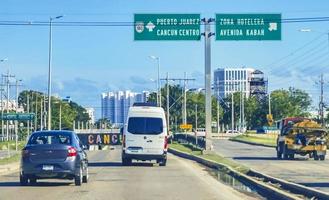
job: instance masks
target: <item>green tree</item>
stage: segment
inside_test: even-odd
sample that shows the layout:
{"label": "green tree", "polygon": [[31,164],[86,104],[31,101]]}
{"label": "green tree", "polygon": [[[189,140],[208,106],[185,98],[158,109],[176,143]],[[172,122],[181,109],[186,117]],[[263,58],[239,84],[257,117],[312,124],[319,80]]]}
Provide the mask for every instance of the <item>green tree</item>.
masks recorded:
{"label": "green tree", "polygon": [[274,117],[275,121],[285,117],[307,117],[310,115],[308,111],[310,107],[312,102],[310,97],[309,94],[302,90],[293,88],[289,88],[289,90],[276,90],[271,93],[271,105],[272,113]]}
{"label": "green tree", "polygon": [[[71,101],[71,102],[64,101],[55,97],[51,97],[52,99],[52,110],[51,114],[52,124],[52,129],[59,129],[60,107],[61,105],[61,115],[62,129],[72,129],[74,121],[80,121],[85,123],[89,121],[89,116],[85,109],[81,106],[75,102]],[[45,112],[41,113],[41,106],[43,107],[43,111],[47,110],[47,104],[43,104],[43,100],[47,100],[47,96],[41,92],[29,90],[24,90],[19,95],[19,104],[23,106],[25,111],[27,111],[28,104],[27,97],[29,97],[29,109],[31,113],[35,113],[36,117],[33,126],[36,122],[37,126],[33,129],[40,129],[40,117],[42,113],[45,118]],[[46,109],[45,110],[44,105],[46,105]]]}

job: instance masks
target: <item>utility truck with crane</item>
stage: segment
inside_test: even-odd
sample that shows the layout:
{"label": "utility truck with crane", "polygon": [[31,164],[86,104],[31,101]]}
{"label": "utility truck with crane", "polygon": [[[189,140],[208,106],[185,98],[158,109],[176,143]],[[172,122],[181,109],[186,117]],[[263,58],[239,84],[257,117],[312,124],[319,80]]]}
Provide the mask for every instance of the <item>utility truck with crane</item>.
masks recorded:
{"label": "utility truck with crane", "polygon": [[326,153],[327,149],[327,144],[328,134],[327,130],[322,127],[316,122],[310,119],[299,117],[291,117],[289,118],[285,118],[279,121],[277,125],[280,130],[280,135],[278,136],[276,150],[278,159],[294,159],[295,154],[298,154],[304,156],[308,155],[310,158],[314,158],[314,160],[325,160]]}

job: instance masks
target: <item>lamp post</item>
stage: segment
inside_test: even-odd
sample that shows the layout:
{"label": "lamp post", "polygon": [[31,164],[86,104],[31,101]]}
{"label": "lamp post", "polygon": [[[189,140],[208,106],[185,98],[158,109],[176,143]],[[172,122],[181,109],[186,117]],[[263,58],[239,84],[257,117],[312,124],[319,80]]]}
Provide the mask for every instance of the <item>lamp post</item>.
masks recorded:
{"label": "lamp post", "polygon": [[[18,148],[18,120],[15,120],[15,149],[17,152]],[[21,80],[16,79],[16,114],[19,108],[18,99],[18,87],[19,85],[17,84],[23,80],[19,79]]]}
{"label": "lamp post", "polygon": [[156,60],[157,62],[157,74],[158,78],[157,83],[157,98],[158,102],[157,103],[160,108],[162,106],[161,103],[162,105],[161,100],[161,90],[160,75],[160,57],[152,56],[148,56],[152,59]]}
{"label": "lamp post", "polygon": [[[2,78],[0,91],[1,105],[1,132],[2,140],[4,140],[4,128],[3,113],[4,109],[3,94],[3,83],[4,85],[3,76]],[[6,58],[2,59],[0,59],[0,62],[3,62],[9,60]]]}
{"label": "lamp post", "polygon": [[49,55],[48,72],[48,130],[51,130],[51,88],[52,66],[51,67],[52,63],[52,21],[56,19],[62,18],[64,16],[60,15],[62,16],[53,17],[55,18],[50,17],[49,24]]}

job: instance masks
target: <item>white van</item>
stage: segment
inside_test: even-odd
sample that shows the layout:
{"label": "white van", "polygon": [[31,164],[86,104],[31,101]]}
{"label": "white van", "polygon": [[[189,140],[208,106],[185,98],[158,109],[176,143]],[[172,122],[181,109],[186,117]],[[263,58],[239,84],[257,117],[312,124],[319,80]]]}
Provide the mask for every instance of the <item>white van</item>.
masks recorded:
{"label": "white van", "polygon": [[144,161],[149,160],[155,160],[161,166],[165,166],[167,159],[167,139],[168,135],[167,126],[164,109],[160,107],[151,106],[147,103],[139,103],[129,108],[127,121],[126,122],[123,133],[123,138],[122,165],[130,165],[133,159],[136,160],[140,160]]}

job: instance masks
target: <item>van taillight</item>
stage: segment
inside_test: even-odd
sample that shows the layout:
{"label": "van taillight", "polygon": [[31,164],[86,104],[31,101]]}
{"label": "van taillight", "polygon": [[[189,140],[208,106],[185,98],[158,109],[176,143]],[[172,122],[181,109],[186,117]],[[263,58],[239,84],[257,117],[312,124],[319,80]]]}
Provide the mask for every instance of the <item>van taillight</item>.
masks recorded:
{"label": "van taillight", "polygon": [[126,146],[126,139],[125,135],[123,135],[122,142],[123,148],[127,147]]}
{"label": "van taillight", "polygon": [[26,157],[29,156],[29,151],[24,149],[22,151],[22,157]]}
{"label": "van taillight", "polygon": [[69,147],[68,149],[68,153],[67,157],[73,157],[77,156],[77,152],[75,148],[73,147]]}
{"label": "van taillight", "polygon": [[167,149],[168,145],[168,138],[169,137],[165,136],[164,147],[164,149]]}

